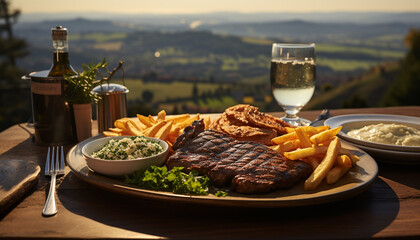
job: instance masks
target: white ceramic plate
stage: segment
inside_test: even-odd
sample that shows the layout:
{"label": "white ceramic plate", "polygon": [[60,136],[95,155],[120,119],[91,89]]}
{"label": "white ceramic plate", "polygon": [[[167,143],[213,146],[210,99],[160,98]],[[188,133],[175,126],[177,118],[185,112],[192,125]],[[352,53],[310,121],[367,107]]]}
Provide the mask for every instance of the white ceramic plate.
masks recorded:
{"label": "white ceramic plate", "polygon": [[370,114],[353,114],[351,115],[343,115],[330,118],[325,121],[324,124],[334,128],[341,126],[343,127],[338,135],[342,138],[353,143],[355,143],[361,146],[365,146],[370,148],[404,152],[417,152],[420,156],[420,146],[403,146],[388,144],[377,143],[369,141],[362,140],[351,137],[346,134],[350,131],[354,129],[358,129],[368,125],[383,123],[391,123],[400,124],[412,127],[420,130],[420,118],[398,115]]}
{"label": "white ceramic plate", "polygon": [[416,165],[420,164],[420,153],[414,152],[395,151],[370,147],[356,144],[357,143],[350,143],[353,145],[357,147],[362,149],[367,152],[371,155],[377,160],[381,162],[404,165]]}
{"label": "white ceramic plate", "polygon": [[343,147],[360,157],[361,160],[344,176],[336,184],[330,185],[322,183],[320,187],[313,191],[304,191],[303,186],[303,181],[290,189],[279,190],[265,194],[244,195],[234,193],[226,197],[217,197],[211,194],[207,196],[195,196],[175,194],[170,192],[157,191],[142,189],[126,184],[123,180],[111,178],[105,176],[94,172],[89,169],[81,152],[82,147],[88,142],[99,137],[93,137],[82,142],[75,146],[68,152],[66,160],[68,165],[74,174],[82,180],[101,188],[118,193],[123,194],[152,199],[178,202],[213,205],[239,207],[284,207],[312,205],[336,201],[354,196],[368,189],[377,177],[378,171],[378,167],[374,159],[363,151],[347,143],[343,143]]}

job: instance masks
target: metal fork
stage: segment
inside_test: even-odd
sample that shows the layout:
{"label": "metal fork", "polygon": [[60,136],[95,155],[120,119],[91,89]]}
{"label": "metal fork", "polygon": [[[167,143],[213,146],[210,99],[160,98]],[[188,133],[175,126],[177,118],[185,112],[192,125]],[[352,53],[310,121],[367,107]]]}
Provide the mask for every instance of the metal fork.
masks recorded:
{"label": "metal fork", "polygon": [[55,193],[56,179],[57,175],[64,175],[65,171],[64,154],[63,147],[62,145],[60,150],[58,146],[55,148],[49,146],[46,160],[45,173],[46,176],[51,176],[51,180],[50,187],[48,195],[42,214],[45,216],[51,216],[56,214],[57,210],[55,202]]}
{"label": "metal fork", "polygon": [[316,123],[320,121],[328,119],[330,116],[330,114],[329,109],[323,109],[321,113],[315,120],[310,123],[310,126],[312,126]]}

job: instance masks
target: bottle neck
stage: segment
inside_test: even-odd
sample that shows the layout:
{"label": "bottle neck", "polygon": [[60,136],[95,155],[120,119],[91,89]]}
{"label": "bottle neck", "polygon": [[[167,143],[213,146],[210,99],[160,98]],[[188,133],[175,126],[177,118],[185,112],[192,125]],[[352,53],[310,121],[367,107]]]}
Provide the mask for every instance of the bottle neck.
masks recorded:
{"label": "bottle neck", "polygon": [[74,70],[71,66],[70,64],[68,48],[68,44],[67,40],[57,40],[53,39],[53,64],[50,70],[49,76],[62,76],[66,74],[71,75],[72,75],[76,74]]}

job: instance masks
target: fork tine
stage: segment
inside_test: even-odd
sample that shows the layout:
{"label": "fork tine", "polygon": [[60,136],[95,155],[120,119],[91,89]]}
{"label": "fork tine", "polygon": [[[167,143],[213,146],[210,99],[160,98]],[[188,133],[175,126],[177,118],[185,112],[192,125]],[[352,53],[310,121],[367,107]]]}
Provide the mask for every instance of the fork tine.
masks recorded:
{"label": "fork tine", "polygon": [[61,161],[60,174],[64,174],[65,172],[65,164],[64,160],[65,156],[64,158],[64,153],[63,146],[61,146]]}
{"label": "fork tine", "polygon": [[48,150],[46,160],[45,170],[44,171],[45,175],[49,175],[50,165],[50,147],[48,147]]}
{"label": "fork tine", "polygon": [[57,172],[58,172],[60,168],[59,161],[59,148],[57,145],[56,149],[56,153],[55,164],[55,169],[53,169]]}
{"label": "fork tine", "polygon": [[55,149],[56,148],[52,147],[52,152],[50,160],[50,166],[49,173],[52,174],[55,168]]}

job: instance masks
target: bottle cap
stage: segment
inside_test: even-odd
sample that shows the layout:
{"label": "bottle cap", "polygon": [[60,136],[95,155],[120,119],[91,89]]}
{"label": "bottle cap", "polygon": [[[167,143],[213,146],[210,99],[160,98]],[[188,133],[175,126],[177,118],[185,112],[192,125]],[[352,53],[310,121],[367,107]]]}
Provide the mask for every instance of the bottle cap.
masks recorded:
{"label": "bottle cap", "polygon": [[62,26],[56,26],[58,27],[54,28],[51,29],[52,33],[52,39],[55,40],[66,40],[67,38],[67,28],[63,28]]}

